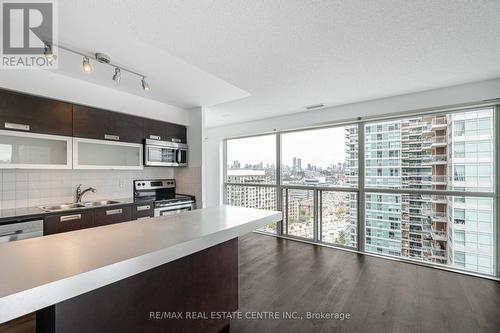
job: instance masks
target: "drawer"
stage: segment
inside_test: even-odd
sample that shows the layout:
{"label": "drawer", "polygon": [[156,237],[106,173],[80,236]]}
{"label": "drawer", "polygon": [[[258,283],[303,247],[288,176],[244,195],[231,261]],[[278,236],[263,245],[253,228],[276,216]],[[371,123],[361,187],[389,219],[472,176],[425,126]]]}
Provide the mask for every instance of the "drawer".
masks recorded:
{"label": "drawer", "polygon": [[128,206],[119,206],[98,208],[94,210],[95,218],[95,222],[96,226],[99,226],[111,224],[129,221],[133,220],[132,219],[132,206],[130,205]]}
{"label": "drawer", "polygon": [[93,211],[83,211],[79,212],[70,212],[63,214],[51,215],[45,216],[44,227],[44,235],[48,235],[71,231],[93,227],[95,226],[94,221],[94,215]]}
{"label": "drawer", "polygon": [[151,201],[151,203],[147,203],[137,204],[133,206],[133,220],[149,218],[154,216],[154,205]]}

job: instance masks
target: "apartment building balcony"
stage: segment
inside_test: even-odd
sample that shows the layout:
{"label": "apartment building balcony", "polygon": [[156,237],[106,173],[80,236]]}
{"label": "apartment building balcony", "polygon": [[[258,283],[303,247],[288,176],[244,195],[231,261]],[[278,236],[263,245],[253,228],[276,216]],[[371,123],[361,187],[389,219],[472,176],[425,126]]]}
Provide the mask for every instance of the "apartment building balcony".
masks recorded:
{"label": "apartment building balcony", "polygon": [[435,222],[446,222],[448,221],[447,216],[447,214],[443,212],[435,212],[435,213],[431,215],[432,221]]}
{"label": "apartment building balcony", "polygon": [[422,140],[421,143],[422,149],[427,150],[432,148],[433,140]]}
{"label": "apartment building balcony", "polygon": [[435,204],[448,204],[447,197],[443,195],[422,195],[422,199],[427,202],[429,202]]}
{"label": "apartment building balcony", "polygon": [[422,159],[422,163],[425,167],[425,165],[430,165],[447,164],[447,155],[445,154],[437,154],[439,155],[434,155],[426,157]]}
{"label": "apartment building balcony", "polygon": [[434,138],[433,136],[432,145],[430,146],[435,147],[442,147],[447,145],[447,137],[445,136],[435,136]]}
{"label": "apartment building balcony", "polygon": [[431,229],[432,238],[435,240],[443,241],[447,241],[447,232],[444,230],[439,230],[433,227]]}
{"label": "apartment building balcony", "polygon": [[431,124],[427,124],[429,125],[423,127],[422,130],[422,134],[425,135],[429,135],[433,134],[432,128]]}
{"label": "apartment building balcony", "polygon": [[440,261],[446,261],[447,259],[447,251],[442,249],[432,249],[431,252],[431,258]]}
{"label": "apartment building balcony", "polygon": [[432,182],[437,185],[446,185],[447,183],[447,175],[435,175],[433,176],[432,177]]}
{"label": "apartment building balcony", "polygon": [[447,127],[447,118],[445,117],[437,117],[432,120],[431,130],[436,130],[443,129]]}

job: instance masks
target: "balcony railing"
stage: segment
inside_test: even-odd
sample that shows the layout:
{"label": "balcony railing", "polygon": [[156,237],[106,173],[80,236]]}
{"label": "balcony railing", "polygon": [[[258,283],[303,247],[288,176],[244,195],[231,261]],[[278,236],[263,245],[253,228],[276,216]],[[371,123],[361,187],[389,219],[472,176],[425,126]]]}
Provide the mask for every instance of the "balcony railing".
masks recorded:
{"label": "balcony railing", "polygon": [[432,141],[433,143],[433,145],[446,145],[447,143],[447,137],[445,136],[435,136]]}
{"label": "balcony railing", "polygon": [[434,228],[431,228],[432,232],[432,236],[434,240],[446,241],[447,239],[447,235],[446,231],[442,230],[438,230]]}
{"label": "balcony railing", "polygon": [[439,127],[446,126],[447,124],[447,118],[445,117],[442,117],[438,118],[434,118],[432,122],[432,126],[435,127]]}
{"label": "balcony railing", "polygon": [[438,222],[447,222],[447,214],[442,212],[435,212],[435,213],[431,215],[432,220]]}

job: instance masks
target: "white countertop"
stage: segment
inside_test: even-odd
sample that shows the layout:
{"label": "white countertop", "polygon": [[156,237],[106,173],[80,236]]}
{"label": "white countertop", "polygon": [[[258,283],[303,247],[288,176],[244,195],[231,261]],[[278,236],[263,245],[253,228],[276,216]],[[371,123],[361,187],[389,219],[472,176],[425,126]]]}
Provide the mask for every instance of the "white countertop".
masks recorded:
{"label": "white countertop", "polygon": [[229,206],[221,206],[191,211],[174,215],[104,226],[8,243],[0,244],[0,323],[10,320],[153,268],[250,232],[264,225],[281,220],[281,212],[261,210]]}

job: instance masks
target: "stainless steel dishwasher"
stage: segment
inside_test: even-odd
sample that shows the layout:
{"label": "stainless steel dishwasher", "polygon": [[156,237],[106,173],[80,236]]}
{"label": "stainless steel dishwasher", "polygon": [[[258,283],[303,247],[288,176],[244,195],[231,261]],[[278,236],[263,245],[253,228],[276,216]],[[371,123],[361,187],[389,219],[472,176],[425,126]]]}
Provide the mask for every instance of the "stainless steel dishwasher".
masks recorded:
{"label": "stainless steel dishwasher", "polygon": [[0,243],[4,243],[9,242],[43,236],[43,219],[39,218],[35,218],[33,219],[29,219],[15,220],[7,222],[0,224]]}

